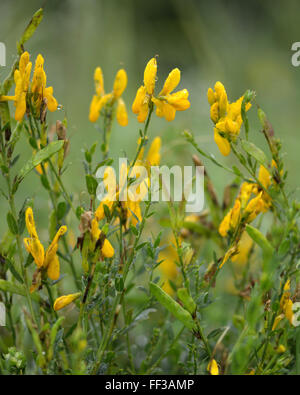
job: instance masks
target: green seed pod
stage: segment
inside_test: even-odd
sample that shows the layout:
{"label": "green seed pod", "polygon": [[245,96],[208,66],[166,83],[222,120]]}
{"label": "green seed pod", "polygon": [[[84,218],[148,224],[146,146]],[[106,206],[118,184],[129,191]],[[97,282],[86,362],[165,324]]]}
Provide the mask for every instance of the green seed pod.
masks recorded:
{"label": "green seed pod", "polygon": [[152,282],[150,282],[150,290],[154,297],[168,310],[180,321],[190,330],[197,330],[197,327],[190,313],[181,306],[171,297],[160,288],[159,286]]}
{"label": "green seed pod", "polygon": [[249,235],[253,240],[256,243],[261,247],[265,255],[266,254],[268,256],[272,256],[274,251],[274,249],[270,243],[262,233],[257,229],[252,226],[247,224],[246,226],[246,230]]}
{"label": "green seed pod", "polygon": [[183,304],[186,309],[192,314],[194,314],[195,311],[197,306],[196,305],[194,301],[188,292],[186,288],[179,288],[177,292],[178,297]]}

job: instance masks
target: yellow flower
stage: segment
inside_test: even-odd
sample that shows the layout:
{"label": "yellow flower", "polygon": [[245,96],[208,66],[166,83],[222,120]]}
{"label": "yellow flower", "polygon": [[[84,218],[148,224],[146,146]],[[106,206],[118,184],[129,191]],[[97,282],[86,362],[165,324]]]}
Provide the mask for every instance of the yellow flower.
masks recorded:
{"label": "yellow flower", "polygon": [[[123,164],[120,170],[120,184],[116,193],[111,195],[109,194],[105,195],[95,212],[95,218],[99,221],[104,218],[105,214],[104,209],[104,204],[111,210],[113,206],[114,201],[118,200],[122,194],[122,198],[118,206],[118,210],[120,210],[120,214],[126,218],[124,218],[127,222],[131,222],[135,226],[138,222],[142,220],[141,210],[140,207],[140,203],[148,192],[148,188],[150,182],[148,178],[139,180],[138,167],[134,166],[130,171],[130,177],[136,177],[138,182],[134,192],[131,191],[131,187],[126,189],[125,184],[128,174],[129,169],[127,168],[126,164]],[[110,177],[110,181],[116,186],[115,174],[111,172]],[[109,190],[109,188],[105,185],[106,189]]]}
{"label": "yellow flower", "polygon": [[53,306],[54,310],[57,311],[65,307],[70,304],[75,300],[79,298],[81,294],[79,291],[78,293],[66,295],[64,295],[56,299]]}
{"label": "yellow flower", "polygon": [[176,111],[184,111],[190,107],[190,103],[188,99],[189,93],[187,89],[185,89],[174,93],[170,93],[176,88],[180,81],[180,71],[177,67],[171,71],[168,76],[161,91],[158,96],[154,96],[155,80],[156,80],[157,66],[156,59],[152,58],[148,63],[145,69],[144,76],[144,85],[139,88],[132,106],[132,110],[134,114],[138,115],[138,122],[144,122],[149,114],[149,109],[152,101],[156,106],[156,113],[158,117],[163,117],[168,121],[172,121],[175,117]]}
{"label": "yellow flower", "polygon": [[117,72],[113,86],[113,90],[112,93],[105,94],[104,86],[104,82],[102,70],[99,66],[94,71],[95,94],[92,99],[90,106],[89,117],[90,122],[96,122],[100,115],[101,109],[109,102],[112,106],[117,102],[117,111],[116,116],[118,123],[122,126],[127,126],[128,122],[128,117],[125,103],[121,97],[127,85],[127,75],[125,70],[121,69]]}
{"label": "yellow flower", "polygon": [[247,263],[249,255],[249,253],[253,245],[253,241],[251,237],[249,236],[247,232],[243,232],[240,242],[238,244],[238,253],[231,258],[232,262],[237,262],[238,264],[243,265]]}
{"label": "yellow flower", "polygon": [[30,77],[31,72],[32,64],[29,60],[29,52],[24,52],[20,58],[19,65],[19,69],[16,69],[14,73],[15,91],[15,96],[0,96],[0,101],[6,101],[10,100],[14,101],[16,109],[15,114],[15,121],[21,121],[25,115],[26,109],[26,98],[28,93]]}
{"label": "yellow flower", "polygon": [[271,176],[268,170],[262,165],[261,165],[259,169],[259,172],[258,179],[264,188],[267,190],[271,183]]}
{"label": "yellow flower", "polygon": [[283,293],[280,300],[280,314],[275,318],[272,330],[275,330],[281,320],[285,317],[286,317],[291,325],[292,325],[293,317],[293,301],[291,300],[290,285],[290,280],[286,280],[288,281],[284,284]]}
{"label": "yellow flower", "polygon": [[[240,97],[236,102],[229,103],[224,85],[220,82],[216,82],[215,87],[214,85],[215,92],[210,88],[208,89],[207,98],[210,105],[210,117],[215,125],[214,132],[214,139],[221,153],[225,156],[229,155],[231,149],[230,142],[235,140],[240,131],[242,124],[241,108],[244,96]],[[246,107],[246,111],[250,110],[251,104],[247,102]]]}
{"label": "yellow flower", "polygon": [[265,205],[264,201],[262,198],[262,192],[260,192],[259,195],[251,200],[246,207],[245,212],[245,213],[247,217],[247,222],[249,223],[253,221],[256,217],[259,214],[264,211]]}
{"label": "yellow flower", "polygon": [[227,156],[229,155],[231,150],[229,141],[225,138],[221,136],[216,128],[214,128],[214,139],[219,149],[223,156]]}
{"label": "yellow flower", "polygon": [[240,220],[240,211],[241,207],[240,200],[236,199],[234,206],[226,215],[221,223],[219,227],[219,232],[222,237],[226,237],[227,235],[229,230],[234,231],[237,227]]}
{"label": "yellow flower", "polygon": [[287,348],[283,345],[281,344],[277,347],[276,352],[280,354],[285,353],[286,349]]}
{"label": "yellow flower", "polygon": [[[114,249],[113,247],[107,238],[105,237],[101,250],[102,255],[106,258],[112,258],[114,255]],[[93,243],[93,250],[95,246],[95,245],[101,234],[101,230],[99,229],[99,225],[97,220],[94,218],[92,221],[91,228],[91,232]]]}
{"label": "yellow flower", "polygon": [[219,370],[218,365],[215,359],[212,359],[209,363],[207,367],[207,371],[212,375],[219,375]]}
{"label": "yellow flower", "polygon": [[42,102],[44,98],[46,99],[47,107],[49,111],[53,112],[57,110],[58,104],[56,100],[53,96],[53,87],[46,87],[46,83],[47,79],[46,74],[44,70],[44,60],[41,54],[38,54],[35,64],[31,88],[33,106],[36,108],[37,113],[39,113]]}
{"label": "yellow flower", "polygon": [[30,237],[28,238],[24,238],[24,244],[26,249],[33,257],[38,269],[42,270],[46,270],[48,277],[52,280],[57,280],[60,275],[60,267],[58,258],[57,253],[58,248],[58,244],[60,237],[64,235],[67,230],[67,226],[61,226],[54,238],[52,242],[44,253],[44,248],[40,241],[36,231],[32,208],[28,207],[26,210],[25,215],[26,226]]}

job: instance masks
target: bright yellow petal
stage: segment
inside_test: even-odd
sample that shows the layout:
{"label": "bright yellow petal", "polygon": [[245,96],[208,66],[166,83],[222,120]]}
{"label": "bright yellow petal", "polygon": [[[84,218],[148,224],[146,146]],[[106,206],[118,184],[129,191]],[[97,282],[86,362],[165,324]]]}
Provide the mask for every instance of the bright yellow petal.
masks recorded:
{"label": "bright yellow petal", "polygon": [[178,85],[180,81],[180,71],[178,68],[174,68],[169,74],[165,82],[162,90],[159,95],[161,96],[165,96],[172,92]]}
{"label": "bright yellow petal", "polygon": [[231,147],[230,149],[230,144],[227,139],[223,138],[218,132],[215,128],[214,133],[214,139],[220,151],[223,156],[228,156],[230,153]]}
{"label": "bright yellow petal", "polygon": [[147,64],[144,73],[144,84],[146,88],[147,93],[150,95],[152,95],[154,91],[156,78],[157,70],[157,63],[156,58],[152,58]]}

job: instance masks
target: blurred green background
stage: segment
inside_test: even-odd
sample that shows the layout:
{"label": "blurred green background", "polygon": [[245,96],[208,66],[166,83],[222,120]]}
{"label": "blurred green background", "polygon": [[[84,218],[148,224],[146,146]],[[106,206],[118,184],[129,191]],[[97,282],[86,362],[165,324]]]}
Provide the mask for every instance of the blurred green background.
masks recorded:
{"label": "blurred green background", "polygon": [[[162,137],[162,163],[169,165],[191,165],[191,154],[196,153],[184,141],[180,133],[187,128],[194,133],[200,146],[229,165],[233,157],[222,158],[213,140],[213,126],[209,116],[209,106],[206,99],[206,90],[218,80],[224,83],[230,100],[234,101],[249,88],[257,91],[257,101],[267,114],[274,128],[276,135],[282,139],[290,190],[297,190],[300,161],[298,136],[299,132],[300,69],[291,65],[292,43],[300,40],[299,24],[300,4],[298,0],[283,1],[255,0],[250,2],[232,1],[160,0],[145,1],[137,0],[53,0],[49,1],[27,0],[0,0],[0,40],[7,46],[7,67],[0,68],[0,79],[4,78],[16,56],[15,44],[35,11],[41,6],[45,7],[44,19],[33,38],[26,45],[33,61],[40,52],[44,57],[48,83],[54,87],[54,95],[64,109],[48,116],[49,123],[66,116],[68,120],[68,135],[71,141],[68,170],[63,177],[68,188],[74,195],[77,202],[89,198],[83,192],[85,185],[82,149],[99,140],[97,155],[101,160],[100,147],[101,136],[96,126],[88,121],[89,104],[94,91],[93,74],[96,66],[101,66],[104,73],[106,92],[111,90],[115,74],[120,67],[124,67],[128,74],[128,86],[124,95],[129,114],[129,124],[126,129],[114,124],[111,142],[112,157],[116,158],[126,153],[131,159],[134,153],[140,125],[131,111],[131,106],[136,90],[142,82],[144,67],[151,57],[158,54],[158,91],[171,69],[178,66],[183,73],[179,89],[186,88],[190,91],[191,109],[177,114],[173,124],[154,116],[150,128],[150,139],[158,135]],[[19,209],[27,195],[35,197],[35,216],[40,229],[44,226],[43,240],[47,240],[47,228],[49,200],[36,174],[32,172],[21,185],[18,191],[17,203]],[[205,163],[220,195],[224,186],[233,180],[230,176],[209,163]],[[263,148],[267,148],[261,133],[254,107],[250,113],[251,139]],[[15,169],[31,157],[31,150],[25,140],[18,144],[17,151],[23,155]],[[231,299],[221,300],[219,312],[224,317],[221,321],[226,322],[228,309],[224,308],[224,303],[231,304]],[[0,209],[6,213],[7,205],[5,199],[0,196]],[[0,224],[1,235],[8,228],[4,219]]]}
{"label": "blurred green background", "polygon": [[[291,44],[299,39],[299,26],[300,4],[298,0],[282,1],[253,1],[245,3],[236,0],[207,2],[188,0],[184,2],[177,0],[154,0],[150,2],[137,0],[53,0],[49,1],[27,0],[0,1],[0,40],[7,45],[7,67],[0,70],[1,78],[5,76],[16,55],[15,42],[20,36],[33,13],[43,5],[45,9],[44,19],[33,38],[26,45],[33,59],[41,52],[45,58],[45,68],[48,78],[48,84],[54,86],[54,95],[65,109],[48,116],[49,122],[67,116],[71,143],[71,152],[68,160],[71,164],[64,177],[66,183],[77,196],[84,187],[83,156],[80,151],[84,146],[88,146],[101,137],[96,126],[88,122],[89,103],[93,93],[93,71],[98,64],[103,68],[106,91],[111,90],[115,73],[121,66],[127,70],[129,82],[124,95],[130,115],[128,127],[114,126],[111,144],[113,157],[117,157],[125,152],[131,156],[135,149],[139,125],[130,109],[137,87],[141,84],[145,63],[154,55],[159,55],[158,86],[162,86],[164,80],[171,68],[178,67],[182,70],[182,80],[179,88],[189,88],[192,106],[187,112],[177,113],[175,122],[171,123],[155,118],[150,129],[150,137],[161,135],[163,142],[163,163],[191,165],[190,148],[185,145],[180,135],[184,127],[192,130],[201,146],[221,157],[213,140],[213,128],[209,116],[209,107],[206,100],[206,90],[218,80],[224,83],[230,100],[236,100],[248,87],[257,91],[257,101],[266,112],[274,127],[276,133],[283,141],[287,167],[290,173],[289,183],[292,188],[298,187],[299,145],[297,140],[299,120],[300,78],[300,69],[291,65]],[[19,191],[19,196],[28,194],[43,195],[43,190],[36,174],[31,174]],[[254,141],[264,144],[253,109],[250,116]],[[215,180],[219,191],[229,181],[221,170],[213,168]],[[21,143],[19,148],[28,159],[31,154]],[[36,200],[38,206],[44,204],[40,198]],[[230,162],[231,157],[222,160]]]}

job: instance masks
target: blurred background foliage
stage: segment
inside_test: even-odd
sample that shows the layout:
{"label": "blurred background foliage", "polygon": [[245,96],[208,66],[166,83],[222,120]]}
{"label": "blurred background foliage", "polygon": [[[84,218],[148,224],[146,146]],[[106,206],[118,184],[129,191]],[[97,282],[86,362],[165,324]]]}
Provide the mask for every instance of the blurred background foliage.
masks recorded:
{"label": "blurred background foliage", "polygon": [[[136,149],[139,125],[130,109],[136,90],[142,82],[144,66],[153,55],[159,55],[158,91],[171,68],[178,67],[182,70],[182,79],[179,88],[186,88],[190,91],[191,109],[177,114],[173,124],[154,117],[150,127],[150,140],[159,134],[162,138],[162,164],[192,165],[191,154],[196,153],[184,141],[180,133],[185,129],[190,129],[195,135],[200,146],[228,164],[232,163],[232,157],[222,158],[213,140],[213,126],[210,120],[206,92],[218,79],[224,83],[230,100],[234,101],[249,88],[257,91],[257,101],[267,114],[277,135],[282,140],[286,156],[285,163],[289,173],[289,185],[292,190],[297,190],[300,161],[298,136],[300,91],[300,69],[291,65],[291,44],[300,40],[299,29],[300,1],[296,0],[274,2],[270,0],[245,2],[238,1],[156,0],[147,1],[135,0],[53,0],[49,1],[29,0],[0,0],[0,40],[7,46],[7,67],[0,69],[1,79],[6,75],[16,56],[15,44],[34,12],[43,5],[45,9],[44,20],[26,47],[33,60],[39,52],[45,57],[45,67],[49,85],[54,86],[54,95],[64,109],[48,116],[49,123],[66,116],[68,121],[68,134],[71,140],[71,150],[68,158],[69,166],[63,176],[66,184],[78,202],[89,197],[83,193],[85,186],[82,149],[98,140],[98,156],[101,160],[100,146],[101,138],[97,125],[88,122],[88,112],[91,98],[94,92],[93,73],[96,66],[103,67],[106,91],[111,90],[115,74],[120,67],[124,67],[128,74],[128,86],[124,95],[129,113],[129,124],[126,129],[114,124],[111,142],[111,155],[115,158],[127,154],[131,159]],[[22,184],[18,193],[19,208],[27,196],[35,196],[35,215],[39,227],[45,226],[44,238],[47,239],[48,197],[35,173],[31,173]],[[232,181],[232,177],[209,163],[205,163],[221,197],[223,188]],[[251,140],[266,149],[254,108],[249,113],[251,129]],[[23,157],[18,166],[31,156],[29,145],[18,143],[18,149]],[[218,311],[225,322],[228,311],[224,306],[225,302],[230,306],[231,298],[221,300]],[[7,203],[1,196],[0,207],[5,213]],[[0,224],[2,234],[7,227],[4,219]],[[152,224],[154,234],[158,227],[157,222]]]}
{"label": "blurred background foliage", "polygon": [[[128,74],[129,84],[124,96],[130,115],[129,124],[125,129],[115,124],[111,143],[112,155],[116,158],[125,153],[131,156],[135,149],[139,125],[130,110],[137,86],[141,85],[145,63],[154,55],[159,55],[158,87],[162,85],[169,71],[176,66],[182,70],[182,79],[180,87],[189,89],[192,106],[189,111],[177,114],[175,122],[168,124],[165,120],[155,119],[151,126],[150,137],[161,135],[163,142],[163,163],[191,165],[190,149],[179,135],[185,127],[192,130],[203,148],[220,156],[213,140],[213,130],[206,98],[206,90],[218,80],[222,81],[227,89],[230,101],[236,100],[248,87],[257,91],[257,101],[266,112],[278,136],[282,139],[286,153],[286,165],[290,173],[289,183],[293,189],[298,185],[299,145],[295,140],[299,123],[300,69],[291,65],[291,44],[299,39],[298,18],[300,14],[300,3],[296,0],[274,2],[270,0],[245,2],[235,0],[206,2],[202,1],[158,0],[147,1],[131,0],[53,0],[49,1],[27,0],[1,0],[0,5],[1,24],[0,39],[7,45],[7,68],[0,68],[1,78],[6,74],[16,55],[15,42],[20,36],[34,11],[41,6],[45,6],[45,17],[37,32],[26,46],[34,59],[39,52],[45,57],[45,67],[50,85],[54,87],[55,96],[65,109],[48,116],[49,123],[66,115],[68,122],[68,133],[71,139],[70,167],[65,176],[66,184],[77,194],[83,189],[83,173],[81,149],[88,146],[101,137],[96,126],[88,122],[88,110],[93,91],[93,74],[95,67],[99,65],[103,68],[106,90],[110,91],[116,71],[123,66]],[[44,193],[37,177],[32,174],[19,193]],[[214,176],[219,193],[228,181],[222,171],[214,168]],[[264,142],[257,122],[252,115],[252,139],[260,143]],[[27,158],[32,154],[21,145]]]}

